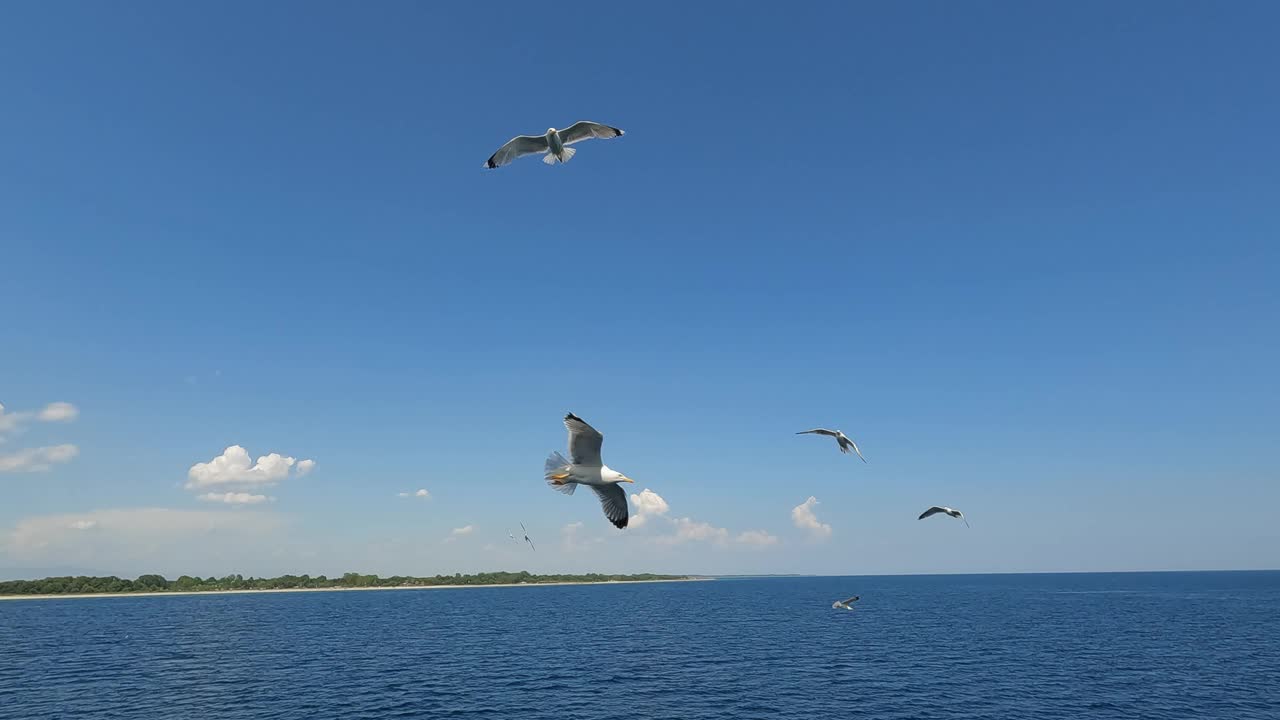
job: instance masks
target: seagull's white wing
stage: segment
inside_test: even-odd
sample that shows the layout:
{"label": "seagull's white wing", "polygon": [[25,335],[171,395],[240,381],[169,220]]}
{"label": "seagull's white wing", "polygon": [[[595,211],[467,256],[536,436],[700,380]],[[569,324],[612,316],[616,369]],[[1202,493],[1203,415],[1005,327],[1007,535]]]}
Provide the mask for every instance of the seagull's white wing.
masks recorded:
{"label": "seagull's white wing", "polygon": [[946,509],[942,507],[936,506],[932,506],[921,514],[917,519],[924,519],[938,513],[945,513]]}
{"label": "seagull's white wing", "polygon": [[846,437],[847,442],[851,446],[853,450],[865,464],[867,462],[861,452],[856,443],[851,439]]}
{"label": "seagull's white wing", "polygon": [[[571,462],[576,465],[597,467],[602,465],[601,450],[603,435],[580,418],[571,413],[565,415],[564,423],[569,432],[568,447]],[[625,501],[624,503],[624,518],[625,516]]]}
{"label": "seagull's white wing", "polygon": [[817,434],[835,437],[839,437],[839,432],[822,428],[817,428],[799,432],[795,434]]}
{"label": "seagull's white wing", "polygon": [[594,138],[607,139],[618,137],[624,134],[624,130],[605,125],[588,121],[580,121],[559,132],[563,144],[567,146],[580,141]]}
{"label": "seagull's white wing", "polygon": [[615,484],[600,486],[591,486],[601,501],[604,512],[607,518],[619,529],[625,528],[628,523],[628,507],[625,493],[619,485]]}
{"label": "seagull's white wing", "polygon": [[525,136],[521,135],[514,138],[500,148],[486,162],[486,168],[494,168],[506,165],[518,158],[529,155],[544,153],[549,149],[545,136]]}

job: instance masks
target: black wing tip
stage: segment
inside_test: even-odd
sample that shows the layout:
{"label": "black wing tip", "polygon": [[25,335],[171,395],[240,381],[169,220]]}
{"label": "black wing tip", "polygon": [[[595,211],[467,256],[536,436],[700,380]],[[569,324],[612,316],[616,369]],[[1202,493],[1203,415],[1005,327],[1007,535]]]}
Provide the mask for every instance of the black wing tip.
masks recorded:
{"label": "black wing tip", "polygon": [[486,167],[490,169],[496,168],[497,166],[492,157],[486,161]]}
{"label": "black wing tip", "polygon": [[611,523],[618,529],[624,529],[627,527],[629,518],[625,517],[617,520],[611,520]]}
{"label": "black wing tip", "polygon": [[585,422],[582,419],[571,412],[570,412],[565,415],[565,421],[573,420],[581,422]]}
{"label": "black wing tip", "polygon": [[618,137],[625,135],[625,131],[619,128],[614,127],[610,126],[610,129],[616,132]]}

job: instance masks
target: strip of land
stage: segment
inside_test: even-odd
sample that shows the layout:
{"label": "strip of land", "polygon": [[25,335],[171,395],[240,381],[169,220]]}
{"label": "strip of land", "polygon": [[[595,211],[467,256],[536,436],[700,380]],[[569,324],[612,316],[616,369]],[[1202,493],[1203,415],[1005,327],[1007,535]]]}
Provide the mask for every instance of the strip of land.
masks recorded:
{"label": "strip of land", "polygon": [[[686,576],[637,576],[631,579],[565,580],[541,580],[535,579],[516,582],[475,582],[464,584],[434,583],[426,584],[389,584],[356,586],[340,585],[321,587],[271,587],[228,589],[181,589],[133,590],[110,592],[64,592],[50,593],[0,594],[0,601],[11,600],[31,600],[146,597],[197,595],[222,595],[275,593],[336,592],[386,590],[414,590],[492,588],[517,588],[585,585],[610,585],[699,581],[713,579],[708,577]],[[14,582],[36,583],[41,581],[10,581]],[[1,587],[12,583],[0,583]]]}

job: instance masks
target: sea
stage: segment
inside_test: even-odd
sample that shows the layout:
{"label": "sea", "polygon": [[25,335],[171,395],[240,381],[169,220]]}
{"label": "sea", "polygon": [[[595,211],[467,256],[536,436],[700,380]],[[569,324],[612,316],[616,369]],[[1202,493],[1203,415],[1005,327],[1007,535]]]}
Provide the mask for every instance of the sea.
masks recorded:
{"label": "sea", "polygon": [[[0,718],[18,720],[89,718],[144,720],[177,718],[253,720],[456,718],[627,720],[665,719],[1016,718],[1231,720],[1280,720],[1280,572],[1171,572],[1165,573],[743,578],[693,582],[534,587],[55,599],[0,602]],[[855,611],[833,610],[832,601],[858,594]]]}

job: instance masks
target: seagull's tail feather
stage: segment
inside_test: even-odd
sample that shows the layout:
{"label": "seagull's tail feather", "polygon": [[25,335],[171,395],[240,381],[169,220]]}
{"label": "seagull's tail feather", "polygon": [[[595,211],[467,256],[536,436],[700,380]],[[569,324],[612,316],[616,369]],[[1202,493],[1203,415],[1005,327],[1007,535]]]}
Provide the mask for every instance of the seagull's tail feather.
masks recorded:
{"label": "seagull's tail feather", "polygon": [[566,482],[572,464],[562,455],[558,452],[552,452],[545,464],[545,476],[547,484],[554,489],[567,495],[572,495],[576,489],[578,483],[572,482]]}
{"label": "seagull's tail feather", "polygon": [[543,158],[543,162],[549,165],[553,165],[558,162],[563,163],[567,163],[577,152],[576,148],[565,147],[559,157],[550,151]]}

